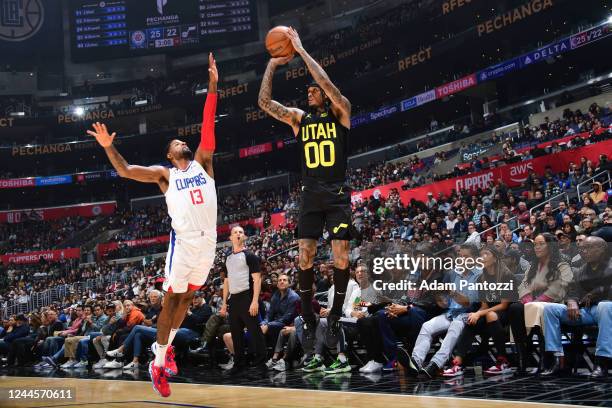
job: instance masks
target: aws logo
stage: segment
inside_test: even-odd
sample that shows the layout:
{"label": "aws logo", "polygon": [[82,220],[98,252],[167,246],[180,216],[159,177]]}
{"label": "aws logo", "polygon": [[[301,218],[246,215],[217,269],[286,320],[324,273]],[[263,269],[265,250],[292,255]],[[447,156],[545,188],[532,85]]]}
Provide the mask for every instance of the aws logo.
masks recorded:
{"label": "aws logo", "polygon": [[533,162],[527,162],[516,165],[510,166],[510,180],[517,183],[523,183],[527,178],[529,171],[533,170]]}

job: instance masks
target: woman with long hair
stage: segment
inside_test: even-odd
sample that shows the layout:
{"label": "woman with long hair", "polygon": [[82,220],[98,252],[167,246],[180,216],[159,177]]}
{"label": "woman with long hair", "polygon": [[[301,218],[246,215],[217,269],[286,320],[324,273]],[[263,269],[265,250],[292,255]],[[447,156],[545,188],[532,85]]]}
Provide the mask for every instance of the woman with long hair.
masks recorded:
{"label": "woman with long hair", "polygon": [[[452,367],[444,371],[443,376],[448,377],[455,377],[463,374],[463,363],[476,335],[481,335],[483,345],[488,343],[488,339],[492,337],[497,353],[497,363],[485,371],[489,375],[507,374],[512,372],[509,365],[505,349],[506,334],[504,328],[508,323],[507,311],[511,302],[516,299],[516,292],[512,289],[513,283],[513,275],[503,262],[503,254],[494,247],[485,247],[480,252],[483,265],[483,271],[477,282],[484,286],[479,289],[480,306],[477,312],[468,314],[467,323],[454,350],[455,356],[452,363]],[[508,288],[496,287],[497,284],[508,284]]]}
{"label": "woman with long hair", "polygon": [[562,227],[562,231],[571,238],[572,242],[574,242],[577,234],[575,225],[570,221],[565,221]]}
{"label": "woman with long hair", "polygon": [[528,335],[525,320],[525,304],[533,302],[561,302],[564,298],[569,284],[573,275],[570,265],[562,260],[557,239],[554,235],[547,233],[541,233],[534,238],[534,258],[522,282],[518,288],[518,296],[520,301],[509,306],[509,318],[514,338],[519,354],[519,371],[525,372],[528,361],[528,352],[532,347],[531,339]]}
{"label": "woman with long hair", "polygon": [[494,240],[496,237],[496,231],[493,229],[488,230],[490,231],[486,231],[493,226],[490,217],[486,215],[482,215],[480,221],[480,230],[481,232],[485,231],[481,238],[482,239],[486,240],[488,236],[491,236]]}

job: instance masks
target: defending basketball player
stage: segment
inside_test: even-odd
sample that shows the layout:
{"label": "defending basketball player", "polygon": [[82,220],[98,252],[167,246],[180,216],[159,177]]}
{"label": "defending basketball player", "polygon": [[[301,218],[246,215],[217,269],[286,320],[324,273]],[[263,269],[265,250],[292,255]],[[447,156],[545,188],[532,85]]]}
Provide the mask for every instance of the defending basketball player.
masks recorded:
{"label": "defending basketball player", "polygon": [[214,132],[217,95],[218,72],[212,52],[209,56],[209,77],[208,94],[205,102],[200,144],[194,155],[185,142],[174,139],[168,145],[165,154],[173,167],[153,166],[146,167],[128,164],[113,145],[115,133],[109,134],[105,125],[98,123],[93,124],[94,131],[86,131],[94,137],[104,149],[113,166],[121,177],[147,183],[156,183],[165,196],[169,215],[172,220],[172,229],[166,261],[164,289],[167,293],[162,310],[157,323],[157,341],[154,345],[155,360],[149,364],[149,370],[155,391],[165,398],[171,393],[167,378],[177,373],[172,341],[185,316],[194,294],[205,282],[214,261],[216,241],[217,201],[213,170],[213,155],[215,148],[215,136]]}
{"label": "defending basketball player", "polygon": [[286,64],[294,55],[270,59],[264,75],[259,95],[259,106],[271,116],[291,126],[301,148],[302,176],[303,183],[297,230],[299,242],[299,291],[302,302],[302,314],[305,324],[305,335],[310,338],[314,337],[315,319],[312,308],[313,285],[314,281],[313,260],[317,249],[316,245],[325,225],[331,237],[334,266],[335,291],[333,304],[328,319],[329,329],[333,334],[337,333],[347,285],[350,277],[348,256],[351,227],[350,188],[344,183],[347,164],[348,137],[350,126],[351,104],[332,82],[324,70],[305,50],[296,31],[291,28],[286,31],[296,53],[301,56],[315,82],[308,86],[307,93],[309,112],[287,107],[271,99],[273,75],[278,66]]}

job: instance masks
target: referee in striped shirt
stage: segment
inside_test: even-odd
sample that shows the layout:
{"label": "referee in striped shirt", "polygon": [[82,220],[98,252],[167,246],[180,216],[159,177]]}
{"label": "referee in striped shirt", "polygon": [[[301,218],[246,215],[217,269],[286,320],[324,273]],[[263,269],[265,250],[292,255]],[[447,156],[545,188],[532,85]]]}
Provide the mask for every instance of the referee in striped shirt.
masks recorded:
{"label": "referee in striped shirt", "polygon": [[234,366],[228,375],[237,375],[246,369],[246,361],[244,353],[244,328],[246,327],[253,343],[256,356],[254,365],[260,369],[265,370],[266,349],[264,336],[259,323],[259,298],[261,287],[261,277],[260,258],[245,249],[246,236],[242,227],[236,226],[231,230],[230,241],[232,242],[233,250],[226,260],[226,266],[227,272],[223,287],[223,304],[228,306],[230,328],[234,350]]}

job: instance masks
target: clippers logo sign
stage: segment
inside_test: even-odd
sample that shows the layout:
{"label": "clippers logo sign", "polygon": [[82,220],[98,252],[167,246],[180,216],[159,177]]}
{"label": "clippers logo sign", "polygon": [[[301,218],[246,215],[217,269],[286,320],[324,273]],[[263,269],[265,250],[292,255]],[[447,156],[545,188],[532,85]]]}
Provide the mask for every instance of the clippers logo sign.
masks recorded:
{"label": "clippers logo sign", "polygon": [[44,18],[44,12],[42,4],[39,0],[0,0],[0,40],[13,41],[22,41],[31,37],[37,33],[43,24]]}
{"label": "clippers logo sign", "polygon": [[523,183],[527,179],[529,172],[533,170],[533,163],[531,162],[527,162],[511,166],[509,171],[510,173],[510,180],[517,183]]}
{"label": "clippers logo sign", "polygon": [[456,190],[459,191],[464,189],[468,191],[475,191],[478,189],[486,189],[493,180],[494,178],[494,172],[489,172],[474,176],[462,178],[456,180]]}

